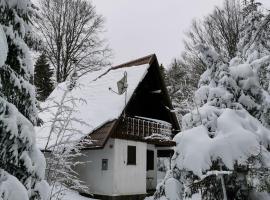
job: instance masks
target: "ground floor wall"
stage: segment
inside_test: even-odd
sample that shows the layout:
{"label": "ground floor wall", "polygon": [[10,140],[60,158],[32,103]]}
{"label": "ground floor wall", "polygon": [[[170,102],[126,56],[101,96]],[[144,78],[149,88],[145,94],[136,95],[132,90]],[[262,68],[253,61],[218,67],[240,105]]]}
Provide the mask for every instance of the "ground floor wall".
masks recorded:
{"label": "ground floor wall", "polygon": [[[158,170],[157,161],[157,146],[143,142],[110,138],[103,149],[89,150],[82,151],[84,155],[77,160],[86,163],[76,167],[76,171],[78,172],[80,180],[84,181],[89,188],[88,194],[94,194],[110,197],[123,196],[127,197],[132,195],[136,195],[141,197],[146,195],[148,190],[155,190],[157,183],[157,168]],[[136,147],[136,162],[132,164],[128,163],[128,146]],[[153,156],[153,168],[147,168],[147,151],[151,151]]]}
{"label": "ground floor wall", "polygon": [[[138,195],[146,195],[146,159],[147,143],[143,142],[133,141],[118,139],[114,139],[110,138],[103,149],[91,150],[87,150],[83,151],[84,156],[82,156],[77,160],[86,163],[76,167],[76,171],[78,172],[80,180],[84,181],[89,188],[89,193],[100,195],[111,196]],[[127,146],[136,146],[136,165],[129,165],[127,162]]]}
{"label": "ground floor wall", "polygon": [[[113,183],[114,175],[114,164],[115,150],[114,152],[115,140],[113,139],[109,139],[104,148],[95,150],[85,150],[82,152],[84,155],[77,159],[85,164],[77,165],[76,170],[79,175],[80,180],[85,182],[89,189],[89,193],[105,195],[109,195],[110,196],[114,194],[114,181]],[[106,166],[102,166],[105,160],[107,160],[107,169],[105,169]]]}
{"label": "ground floor wall", "polygon": [[[123,195],[142,194],[146,194],[146,159],[147,143],[127,140],[115,139],[115,146],[114,179],[114,188],[115,194]],[[131,165],[127,163],[127,152],[128,146],[136,146],[136,165]]]}

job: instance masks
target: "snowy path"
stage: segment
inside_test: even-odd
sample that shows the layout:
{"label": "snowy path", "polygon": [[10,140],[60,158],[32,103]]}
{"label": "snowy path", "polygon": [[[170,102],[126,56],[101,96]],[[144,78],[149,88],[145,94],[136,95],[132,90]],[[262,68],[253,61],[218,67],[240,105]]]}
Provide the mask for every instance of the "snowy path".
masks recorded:
{"label": "snowy path", "polygon": [[62,200],[97,200],[99,199],[95,199],[86,197],[79,195],[79,193],[75,191],[70,190],[66,190],[68,191],[65,191],[65,195],[63,195]]}

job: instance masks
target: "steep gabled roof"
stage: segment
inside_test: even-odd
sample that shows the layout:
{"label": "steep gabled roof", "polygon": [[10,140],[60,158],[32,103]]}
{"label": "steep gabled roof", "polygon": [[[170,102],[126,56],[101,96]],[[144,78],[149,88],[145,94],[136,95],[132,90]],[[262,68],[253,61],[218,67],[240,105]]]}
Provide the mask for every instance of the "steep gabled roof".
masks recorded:
{"label": "steep gabled roof", "polygon": [[[127,104],[134,94],[134,93],[148,72],[150,66],[155,67],[159,70],[159,66],[155,54],[153,54],[148,56],[126,63],[113,67],[90,73],[77,80],[77,87],[66,93],[65,101],[69,101],[73,98],[76,98],[76,104],[74,108],[75,112],[73,112],[71,117],[85,122],[89,125],[82,124],[77,121],[72,121],[65,132],[65,136],[62,140],[62,143],[66,143],[68,144],[74,141],[79,141],[90,135],[93,140],[93,144],[88,147],[90,148],[103,147],[117,125],[119,117],[121,116],[125,108],[125,95],[118,95],[108,90],[110,87],[115,91],[117,91],[117,87],[116,83],[123,77],[123,73],[126,71],[128,75],[128,83]],[[40,114],[41,119],[46,123],[41,127],[37,127],[37,137],[39,147],[44,150],[48,138],[53,121],[54,116],[58,109],[52,107],[59,103],[63,100],[63,96],[68,87],[70,82],[66,82],[58,85],[56,89],[52,93],[46,102],[41,105],[42,109],[48,107],[50,108]],[[169,108],[173,109],[163,80],[161,80]],[[57,142],[57,135],[51,135],[47,150]],[[172,113],[172,119],[175,129],[180,129],[175,115]],[[75,129],[81,133],[73,134],[71,129]]]}
{"label": "steep gabled roof", "polygon": [[[110,137],[124,139],[129,139],[133,140],[142,141],[158,145],[159,146],[175,146],[175,142],[173,141],[161,141],[157,139],[147,140],[146,140],[142,138],[130,136],[128,137],[122,137],[123,135],[120,137],[116,136],[116,129],[119,123],[120,119],[118,119],[107,123],[103,126],[94,131],[93,132],[90,136],[93,141],[94,142],[90,145],[86,146],[86,148],[84,149],[103,148],[107,141]],[[157,58],[155,54],[151,54],[151,55],[140,58],[123,64],[112,67],[112,71],[114,69],[119,69],[121,68],[126,70],[127,68],[134,67],[142,65],[149,65],[148,72],[150,68],[153,68],[158,72],[159,80],[161,84],[162,93],[165,97],[167,105],[168,105],[169,109],[173,110],[173,108],[167,89],[164,81],[161,74]],[[171,123],[172,123],[174,130],[173,134],[179,132],[180,128],[177,117],[176,116],[174,112],[170,112]],[[134,94],[130,98],[131,101],[133,97],[134,96],[139,87],[139,85],[138,85],[136,89],[134,90]],[[129,100],[126,106],[126,108],[129,106],[130,102]],[[143,84],[143,80],[138,84],[142,84]]]}
{"label": "steep gabled roof", "polygon": [[[125,106],[125,95],[118,95],[109,90],[110,87],[115,91],[117,91],[117,83],[123,76],[125,70],[128,75],[128,84],[127,101],[132,96],[134,91],[147,73],[149,66],[150,65],[146,64],[135,67],[131,67],[127,69],[120,68],[118,69],[106,69],[99,71],[90,73],[82,77],[77,80],[77,87],[66,93],[66,97],[64,101],[70,101],[66,104],[73,107],[71,100],[72,98],[76,98],[74,108],[75,112],[72,113],[71,118],[76,119],[76,120],[71,121],[65,131],[65,135],[62,139],[62,143],[68,143],[80,140],[108,122],[119,118]],[[41,127],[37,127],[37,134],[38,144],[41,149],[44,149],[46,145],[47,139],[49,137],[55,114],[57,111],[56,104],[62,103],[61,102],[66,90],[68,90],[69,82],[65,82],[58,85],[56,89],[51,94],[46,102],[41,104],[42,109],[49,108],[40,114],[40,118],[46,123]],[[57,135],[53,134],[50,137],[48,148],[55,145],[57,139]],[[80,123],[78,120],[88,123],[88,125]],[[76,129],[77,134],[72,134],[75,132],[71,129]]]}

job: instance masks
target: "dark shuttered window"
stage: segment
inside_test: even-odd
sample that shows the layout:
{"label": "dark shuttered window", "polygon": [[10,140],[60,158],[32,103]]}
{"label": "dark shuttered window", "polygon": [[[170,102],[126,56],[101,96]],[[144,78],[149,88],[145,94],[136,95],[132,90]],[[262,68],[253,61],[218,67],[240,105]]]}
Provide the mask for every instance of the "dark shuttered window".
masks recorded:
{"label": "dark shuttered window", "polygon": [[128,146],[127,153],[127,164],[130,165],[136,165],[136,146]]}
{"label": "dark shuttered window", "polygon": [[147,150],[147,171],[150,170],[154,170],[154,151],[150,150]]}
{"label": "dark shuttered window", "polygon": [[104,171],[108,170],[108,159],[102,159],[102,170]]}

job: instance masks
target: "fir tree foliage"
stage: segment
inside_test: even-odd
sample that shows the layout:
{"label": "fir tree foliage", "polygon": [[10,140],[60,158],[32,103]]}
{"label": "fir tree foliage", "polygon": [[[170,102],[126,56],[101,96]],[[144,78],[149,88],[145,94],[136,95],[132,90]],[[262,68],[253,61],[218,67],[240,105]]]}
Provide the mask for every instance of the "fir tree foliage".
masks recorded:
{"label": "fir tree foliage", "polygon": [[[261,3],[253,1],[248,2],[243,10],[243,22],[241,28],[241,39],[238,47],[239,51],[238,58],[240,60],[245,60],[250,66],[257,75],[257,80],[258,84],[261,88],[259,94],[255,93],[256,94],[251,95],[253,100],[257,103],[253,109],[254,114],[265,126],[270,127],[270,121],[269,117],[270,111],[268,97],[270,93],[269,85],[270,73],[270,48],[269,44],[270,38],[270,26],[269,13],[265,12],[262,7]],[[246,91],[250,94],[252,94],[254,90],[250,91]]]}
{"label": "fir tree foliage", "polygon": [[[186,196],[190,196],[199,192],[203,199],[210,200],[222,199],[237,200],[256,199],[253,195],[259,192],[270,192],[269,184],[270,180],[270,157],[269,146],[270,142],[269,119],[269,91],[266,85],[269,80],[267,69],[269,65],[269,52],[268,15],[259,8],[260,4],[250,0],[242,10],[242,15],[240,27],[240,38],[237,47],[236,56],[228,62],[223,59],[223,55],[219,53],[213,48],[204,43],[197,45],[196,49],[201,60],[207,68],[200,78],[199,87],[195,93],[195,101],[198,107],[183,117],[183,131],[174,138],[177,144],[172,164],[172,169],[157,190],[154,198],[159,199],[163,196],[181,200]],[[181,186],[169,191],[172,180]]]}
{"label": "fir tree foliage", "polygon": [[192,68],[185,64],[180,60],[176,59],[174,59],[166,73],[168,90],[171,98],[172,98],[172,102],[177,114],[179,120],[181,120],[184,115],[194,108],[194,91],[196,90],[197,84],[197,79],[199,79],[194,77],[197,75],[197,72],[194,72]]}
{"label": "fir tree foliage", "polygon": [[224,0],[223,7],[215,7],[212,13],[202,19],[194,20],[184,39],[185,48],[179,59],[174,59],[168,72],[169,86],[171,93],[173,102],[178,112],[179,119],[181,119],[183,115],[190,111],[196,107],[194,100],[194,94],[197,88],[201,76],[207,68],[207,67],[199,55],[200,53],[197,47],[198,44],[203,44],[214,49],[221,57],[220,58],[225,62],[229,62],[229,60],[236,56],[237,46],[239,39],[241,12],[239,0]]}
{"label": "fir tree foliage", "polygon": [[[37,118],[35,92],[34,86],[32,85],[33,79],[33,66],[31,57],[26,41],[31,38],[31,34],[30,18],[33,12],[30,0],[24,0],[18,1],[16,0],[0,0],[0,38],[1,42],[0,71],[0,147],[0,196],[6,199],[11,200],[20,198],[24,200],[27,193],[27,199],[44,199],[45,197],[43,192],[47,185],[44,180],[45,166],[45,161],[44,157],[35,144],[35,134],[33,125],[36,124]],[[17,198],[13,195],[11,191],[17,191]],[[9,182],[6,180],[11,180],[10,185],[4,186]]]}
{"label": "fir tree foliage", "polygon": [[46,99],[54,89],[54,85],[52,79],[53,75],[53,71],[50,67],[46,58],[45,54],[41,54],[38,59],[35,65],[34,78],[34,83],[36,88],[37,94],[37,99],[40,101],[45,101]]}

